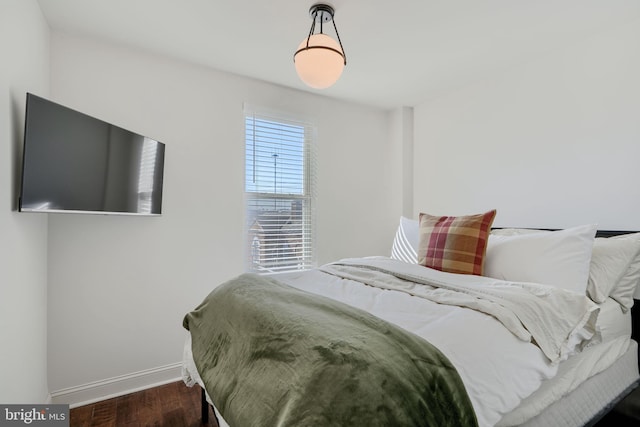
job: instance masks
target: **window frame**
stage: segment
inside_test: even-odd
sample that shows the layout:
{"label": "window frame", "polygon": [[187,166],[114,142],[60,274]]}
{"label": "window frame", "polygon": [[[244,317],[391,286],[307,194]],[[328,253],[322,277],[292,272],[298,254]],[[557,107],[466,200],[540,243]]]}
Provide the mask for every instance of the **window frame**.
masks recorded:
{"label": "window frame", "polygon": [[[272,274],[310,269],[317,267],[315,241],[316,217],[315,213],[316,195],[316,126],[308,120],[288,114],[245,104],[243,113],[244,135],[244,214],[244,271],[262,274]],[[302,151],[302,170],[298,176],[302,180],[301,193],[278,190],[275,176],[277,172],[276,159],[273,166],[274,180],[274,189],[268,191],[258,188],[249,192],[249,143],[253,149],[256,143],[270,145],[264,139],[256,136],[256,132],[248,133],[249,125],[255,130],[256,122],[277,124],[278,127],[303,128]],[[291,142],[284,139],[270,147],[275,150],[294,146]],[[270,212],[262,206],[274,204],[274,209]],[[254,171],[256,159],[254,149],[252,161]],[[265,163],[267,156],[263,155],[260,159]],[[263,222],[259,220],[262,215]]]}

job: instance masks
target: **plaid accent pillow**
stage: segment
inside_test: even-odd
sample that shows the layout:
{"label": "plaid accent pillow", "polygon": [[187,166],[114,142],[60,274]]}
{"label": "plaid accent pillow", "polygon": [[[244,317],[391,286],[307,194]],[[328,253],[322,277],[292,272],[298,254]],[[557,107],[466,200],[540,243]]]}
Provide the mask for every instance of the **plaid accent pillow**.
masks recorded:
{"label": "plaid accent pillow", "polygon": [[419,228],[420,232],[418,254],[418,264],[442,271],[454,273],[483,275],[484,261],[488,239],[492,224],[496,214],[496,209],[482,214],[463,216],[434,216],[424,213],[420,213]]}

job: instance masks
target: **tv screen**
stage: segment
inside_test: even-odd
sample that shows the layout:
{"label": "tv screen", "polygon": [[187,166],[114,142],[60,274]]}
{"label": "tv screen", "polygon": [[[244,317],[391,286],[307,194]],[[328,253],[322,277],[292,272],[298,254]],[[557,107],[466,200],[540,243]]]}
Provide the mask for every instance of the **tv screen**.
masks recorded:
{"label": "tv screen", "polygon": [[108,123],[29,93],[27,93],[22,178],[18,210],[32,212],[83,213],[153,215],[161,215],[165,145],[155,140]]}

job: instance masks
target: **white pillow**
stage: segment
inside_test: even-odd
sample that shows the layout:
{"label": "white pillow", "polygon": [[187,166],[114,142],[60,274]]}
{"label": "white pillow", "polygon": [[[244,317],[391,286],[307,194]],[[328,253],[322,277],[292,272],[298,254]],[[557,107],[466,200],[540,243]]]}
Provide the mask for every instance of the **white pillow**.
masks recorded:
{"label": "white pillow", "polygon": [[[640,236],[628,235],[606,238],[596,238],[593,247],[587,291],[590,298],[597,303],[603,303],[619,285],[624,278],[623,288],[618,294],[621,299],[628,300],[627,293],[633,295],[633,289],[629,289],[633,283],[629,283],[628,272],[632,262],[637,259],[637,274],[640,275]],[[633,270],[631,274],[633,280]]]}
{"label": "white pillow", "polygon": [[417,253],[419,242],[419,222],[402,216],[392,245],[391,258],[413,264],[418,264],[418,259]]}
{"label": "white pillow", "polygon": [[[610,297],[618,302],[622,307],[624,313],[632,307],[634,300],[634,293],[640,281],[640,253],[637,253],[625,273],[620,279],[611,292]],[[608,239],[623,240],[629,240],[640,243],[640,233],[635,233],[631,234],[611,237]]]}
{"label": "white pillow", "polygon": [[552,232],[535,232],[512,236],[494,234],[490,235],[486,254],[484,275],[504,280],[547,284],[582,294],[586,293],[592,251],[597,225],[590,224]]}

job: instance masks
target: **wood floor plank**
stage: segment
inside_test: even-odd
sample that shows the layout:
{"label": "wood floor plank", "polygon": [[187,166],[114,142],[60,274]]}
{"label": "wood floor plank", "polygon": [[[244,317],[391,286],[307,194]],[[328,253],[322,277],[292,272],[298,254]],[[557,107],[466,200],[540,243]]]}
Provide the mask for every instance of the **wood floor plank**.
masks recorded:
{"label": "wood floor plank", "polygon": [[88,405],[80,407],[70,410],[70,425],[78,427],[90,427],[92,422],[93,411],[94,405]]}
{"label": "wood floor plank", "polygon": [[185,418],[185,411],[181,408],[177,408],[163,412],[163,425],[166,426],[184,427],[188,427],[187,421]]}
{"label": "wood floor plank", "polygon": [[91,424],[92,427],[116,427],[116,399],[109,399],[95,404],[92,417]]}
{"label": "wood floor plank", "polygon": [[181,408],[180,395],[179,397],[180,391],[178,388],[180,386],[184,387],[184,384],[180,384],[175,382],[163,386],[163,394],[162,403],[164,408],[168,411],[176,409]]}
{"label": "wood floor plank", "polygon": [[116,412],[116,422],[117,426],[121,426],[138,425],[138,403],[140,399],[139,395],[135,393],[119,397],[116,400],[117,407]]}
{"label": "wood floor plank", "polygon": [[164,388],[160,389],[157,387],[141,391],[141,397],[138,408],[138,414],[141,425],[148,426],[162,426],[162,416],[163,418],[162,409],[162,403],[160,399],[164,394]]}

